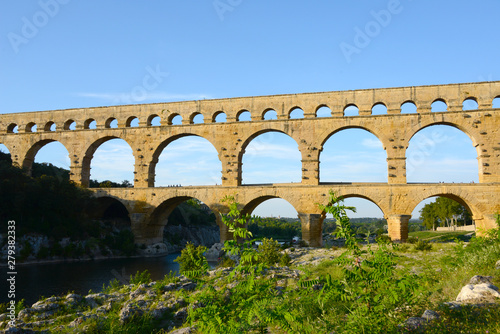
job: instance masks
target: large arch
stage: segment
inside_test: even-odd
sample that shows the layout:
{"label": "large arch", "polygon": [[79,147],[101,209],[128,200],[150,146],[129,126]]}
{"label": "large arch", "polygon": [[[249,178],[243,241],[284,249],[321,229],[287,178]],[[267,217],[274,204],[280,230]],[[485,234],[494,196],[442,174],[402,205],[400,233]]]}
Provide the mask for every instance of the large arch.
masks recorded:
{"label": "large arch", "polygon": [[[121,175],[120,179],[115,177],[107,177],[107,173],[104,178],[115,182],[119,182],[130,179],[134,180],[134,168],[135,160],[131,146],[127,141],[119,137],[113,136],[106,136],[98,139],[88,146],[87,150],[86,150],[82,160],[82,186],[89,186],[91,174],[91,165],[94,161],[93,160],[98,149],[105,143],[107,143],[113,140],[119,140],[121,144],[119,145],[118,149],[113,152],[117,154],[123,154],[119,161],[124,162],[123,155],[132,156],[131,165],[128,169],[126,163],[121,163],[117,165],[113,154],[107,154],[101,158],[108,159],[108,165],[105,164],[99,169],[104,170],[111,170],[115,172],[120,168],[122,173],[126,173],[129,173],[128,178],[122,178],[126,176],[122,174]],[[128,153],[123,150],[130,150]]]}
{"label": "large arch", "polygon": [[130,213],[129,209],[123,202],[116,198],[107,196],[105,196],[96,198],[96,203],[95,207],[89,208],[92,209],[88,213],[91,218],[111,221],[114,224],[118,224],[122,226],[130,227],[131,225]]}
{"label": "large arch", "polygon": [[[239,184],[245,184],[282,183],[301,182],[301,162],[302,156],[297,141],[281,130],[271,129],[265,129],[256,132],[249,136],[243,143],[238,157],[239,173]],[[270,174],[271,171],[276,170],[283,165],[287,159],[291,164],[284,168],[279,169],[280,174]],[[262,172],[263,164],[271,167]],[[247,174],[246,182],[243,174],[243,168]],[[295,166],[293,161],[297,161]],[[261,141],[259,142],[259,136]]]}
{"label": "large arch", "polygon": [[[154,152],[149,166],[148,179],[148,185],[153,188],[156,183],[160,183],[164,186],[179,185],[212,185],[217,184],[221,181],[222,173],[222,164],[219,158],[220,153],[210,141],[204,137],[196,134],[188,133],[183,133],[169,138],[160,143]],[[169,171],[169,173],[177,177],[184,173],[184,178],[176,180],[169,176],[161,179],[157,180],[158,171],[158,167],[163,168],[160,157],[169,146],[173,151],[165,153],[173,155],[170,159],[166,160],[165,164],[174,163],[177,161],[177,166]],[[186,143],[184,148],[179,140],[188,139],[189,137],[196,139]],[[172,170],[177,170],[177,175],[172,174]],[[212,152],[209,152],[211,146]],[[202,159],[205,159],[203,163]]]}
{"label": "large arch", "polygon": [[423,126],[411,135],[406,152],[406,173],[408,182],[479,182],[479,173],[478,158],[480,149],[474,138],[467,129],[455,124],[443,122],[437,122]]}
{"label": "large arch", "polygon": [[[66,169],[69,169],[69,153],[65,145],[58,141],[54,139],[44,139],[46,140],[41,140],[37,142],[30,147],[26,153],[22,162],[22,167],[30,176],[32,170],[33,164],[38,153],[42,148],[49,144],[54,143],[59,143],[59,150],[58,155],[61,153],[66,155],[67,158],[65,162],[59,162],[53,165]],[[64,148],[65,153],[60,151]]]}
{"label": "large arch", "polygon": [[319,179],[321,183],[354,182],[388,182],[387,165],[387,153],[384,149],[384,145],[378,136],[370,129],[366,127],[356,126],[349,126],[340,128],[328,134],[322,142],[319,155],[320,167],[319,169],[320,173]]}

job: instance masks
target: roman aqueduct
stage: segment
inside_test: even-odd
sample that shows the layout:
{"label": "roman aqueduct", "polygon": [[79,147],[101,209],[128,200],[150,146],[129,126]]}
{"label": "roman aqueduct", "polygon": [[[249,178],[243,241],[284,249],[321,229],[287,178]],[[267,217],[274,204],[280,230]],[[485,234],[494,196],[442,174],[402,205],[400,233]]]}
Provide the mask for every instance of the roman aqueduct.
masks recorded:
{"label": "roman aqueduct", "polygon": [[[471,212],[477,228],[481,232],[496,226],[495,215],[500,209],[500,109],[493,108],[493,99],[500,97],[500,82],[475,83],[280,95],[75,109],[4,114],[0,115],[0,143],[8,147],[14,164],[30,172],[36,154],[46,144],[57,141],[63,144],[69,152],[71,180],[88,187],[90,175],[90,163],[97,148],[106,141],[117,138],[125,140],[133,150],[135,161],[134,188],[120,188],[94,189],[96,196],[116,198],[127,208],[137,243],[154,243],[162,240],[163,230],[168,216],[178,204],[190,198],[195,198],[206,204],[215,214],[228,210],[220,201],[225,195],[235,195],[245,213],[250,213],[262,202],[271,198],[283,198],[295,207],[302,224],[302,237],[312,246],[321,246],[322,215],[316,203],[326,203],[330,188],[343,197],[360,197],[375,203],[387,217],[391,239],[406,240],[408,235],[408,221],[415,206],[423,200],[433,196],[449,197],[465,205]],[[447,125],[457,128],[469,136],[477,151],[479,183],[406,183],[406,152],[411,138],[422,129],[434,125]],[[350,128],[364,129],[375,135],[381,142],[387,154],[388,183],[321,183],[319,177],[319,156],[325,142],[335,133]],[[184,136],[199,136],[205,138],[215,147],[222,165],[222,186],[155,187],[155,168],[162,150],[170,143]],[[302,183],[258,185],[242,185],[242,158],[249,143],[259,135],[271,131],[283,133],[296,140],[302,157]],[[431,112],[431,105],[436,101],[445,102],[447,111]],[[401,113],[401,106],[408,103],[416,105],[416,113]],[[372,108],[377,105],[384,105],[388,112],[383,115],[372,115]],[[318,109],[325,106],[331,109],[331,116],[319,118],[316,113]],[[463,103],[466,99],[477,102],[476,110],[463,110]],[[290,119],[290,113],[299,108],[303,111],[303,119]],[[358,116],[345,116],[345,110],[355,107],[360,111]],[[277,120],[265,120],[264,116],[270,109],[276,112]],[[219,220],[222,241],[231,236]],[[247,111],[251,113],[251,121],[240,121],[240,114]],[[180,114],[183,123],[175,126],[171,120]],[[152,119],[160,117],[162,125],[153,127]],[[216,122],[221,112],[226,115],[226,122]],[[203,115],[204,123],[195,124],[194,119]],[[139,119],[139,126],[130,126],[135,119]],[[117,127],[110,126],[115,121]]]}

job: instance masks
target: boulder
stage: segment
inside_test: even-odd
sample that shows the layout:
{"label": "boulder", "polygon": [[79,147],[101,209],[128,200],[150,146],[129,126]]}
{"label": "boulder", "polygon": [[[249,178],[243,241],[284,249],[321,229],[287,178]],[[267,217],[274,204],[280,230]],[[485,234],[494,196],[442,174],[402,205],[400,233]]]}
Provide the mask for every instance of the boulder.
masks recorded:
{"label": "boulder", "polygon": [[223,248],[223,244],[221,243],[215,243],[212,247],[205,252],[205,256],[208,262],[218,262],[221,257],[223,256],[224,252],[222,249]]}
{"label": "boulder", "polygon": [[474,303],[472,304],[485,303],[494,303],[500,298],[500,294],[497,287],[489,283],[480,283],[478,284],[469,284],[463,287],[456,299],[457,302]]}

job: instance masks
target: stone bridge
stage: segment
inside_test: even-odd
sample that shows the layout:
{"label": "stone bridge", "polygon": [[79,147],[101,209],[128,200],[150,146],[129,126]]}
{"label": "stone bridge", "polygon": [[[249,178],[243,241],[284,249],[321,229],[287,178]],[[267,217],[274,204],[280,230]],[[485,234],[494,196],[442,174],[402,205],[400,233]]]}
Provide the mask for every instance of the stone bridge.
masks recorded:
{"label": "stone bridge", "polygon": [[[321,246],[322,215],[316,203],[327,203],[329,188],[346,197],[361,197],[376,204],[388,220],[390,237],[395,240],[406,240],[408,233],[408,221],[415,206],[424,199],[434,196],[445,196],[458,201],[469,209],[479,231],[496,227],[495,214],[500,212],[500,109],[493,108],[493,100],[500,97],[500,82],[476,83],[281,95],[164,103],[18,113],[0,115],[0,142],[9,149],[14,164],[30,172],[36,153],[45,145],[54,141],[62,143],[68,150],[71,162],[70,174],[73,181],[88,187],[90,175],[90,163],[97,148],[106,141],[117,138],[125,140],[132,149],[135,157],[134,188],[95,189],[96,196],[114,198],[123,203],[129,212],[137,243],[153,243],[162,239],[162,232],[168,216],[179,203],[190,198],[201,200],[216,213],[227,210],[220,201],[225,195],[234,195],[246,213],[250,213],[262,202],[271,198],[283,198],[296,208],[302,224],[303,239],[313,246]],[[411,138],[422,129],[434,125],[445,125],[455,127],[469,136],[477,152],[479,176],[479,184],[460,183],[456,184],[408,184],[406,180],[406,152]],[[381,142],[387,154],[388,183],[322,183],[319,178],[319,157],[325,142],[335,133],[350,128],[364,129],[375,135]],[[161,153],[168,144],[184,136],[199,136],[208,140],[216,149],[222,165],[222,185],[187,187],[155,187],[155,168]],[[246,146],[257,136],[270,131],[284,133],[295,140],[302,155],[302,182],[288,184],[242,185],[242,161]],[[436,100],[446,104],[446,111],[432,112],[431,106]],[[331,111],[330,117],[317,117],[317,110],[327,106]],[[387,111],[381,115],[372,115],[372,108],[378,105],[385,107]],[[463,110],[463,103],[468,100],[478,104],[475,110]],[[417,110],[413,113],[401,113],[402,107],[411,103]],[[231,236],[219,222],[222,241]],[[246,111],[251,113],[251,121],[242,121],[239,117]],[[277,120],[265,120],[266,113],[276,111]],[[298,109],[303,110],[303,117],[296,119],[290,117]],[[358,109],[358,116],[346,116],[345,112],[354,108]],[[171,121],[179,115],[183,123],[175,126]],[[221,113],[226,115],[225,122],[219,122]],[[161,125],[155,126],[154,118],[161,120]],[[202,117],[204,122],[196,123]]]}

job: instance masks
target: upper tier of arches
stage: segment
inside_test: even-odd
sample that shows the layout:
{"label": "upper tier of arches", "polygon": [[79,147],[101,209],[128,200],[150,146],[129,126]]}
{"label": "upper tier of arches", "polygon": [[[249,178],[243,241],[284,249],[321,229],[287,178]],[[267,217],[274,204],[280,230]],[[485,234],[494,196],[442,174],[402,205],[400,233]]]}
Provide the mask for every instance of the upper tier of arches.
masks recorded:
{"label": "upper tier of arches", "polygon": [[[500,82],[489,83],[412,87],[319,93],[215,100],[192,101],[157,104],[123,106],[53,111],[30,113],[4,114],[0,119],[0,133],[66,131],[92,129],[183,125],[246,121],[273,121],[300,118],[374,116],[414,113],[472,111],[478,109],[498,108],[500,96]],[[303,113],[295,115],[299,109]],[[226,115],[225,119],[217,116]]]}

